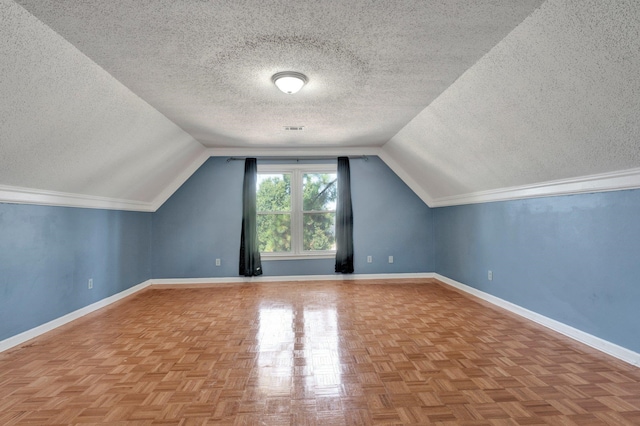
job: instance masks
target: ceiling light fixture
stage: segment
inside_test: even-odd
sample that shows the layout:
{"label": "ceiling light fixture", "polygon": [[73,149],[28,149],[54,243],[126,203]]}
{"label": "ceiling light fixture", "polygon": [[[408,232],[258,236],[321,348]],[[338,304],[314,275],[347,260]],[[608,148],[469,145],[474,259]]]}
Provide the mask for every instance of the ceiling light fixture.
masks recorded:
{"label": "ceiling light fixture", "polygon": [[272,78],[273,83],[283,92],[287,94],[294,94],[298,92],[308,81],[307,77],[301,73],[289,71],[280,72],[273,75]]}

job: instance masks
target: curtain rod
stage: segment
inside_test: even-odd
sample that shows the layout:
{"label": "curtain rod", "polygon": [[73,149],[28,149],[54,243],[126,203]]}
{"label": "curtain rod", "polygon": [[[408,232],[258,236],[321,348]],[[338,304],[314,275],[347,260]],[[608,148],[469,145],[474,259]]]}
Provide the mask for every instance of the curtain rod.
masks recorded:
{"label": "curtain rod", "polygon": [[[333,160],[338,158],[338,156],[311,156],[297,157],[275,156],[260,156],[256,157],[229,157],[226,162],[244,160],[247,158],[253,158],[276,161],[293,160],[297,161],[312,160]],[[363,159],[368,162],[368,155],[357,155],[355,156],[346,156],[350,159]]]}

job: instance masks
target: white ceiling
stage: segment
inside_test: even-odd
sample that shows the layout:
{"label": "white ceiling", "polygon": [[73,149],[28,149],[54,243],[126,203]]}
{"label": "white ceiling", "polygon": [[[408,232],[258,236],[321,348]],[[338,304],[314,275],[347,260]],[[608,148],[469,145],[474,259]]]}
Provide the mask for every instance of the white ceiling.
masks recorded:
{"label": "white ceiling", "polygon": [[431,199],[451,199],[458,195],[606,173],[640,167],[640,1],[605,1],[563,0],[546,2],[464,74],[385,145],[388,154],[410,171],[413,179],[426,183]]}
{"label": "white ceiling", "polygon": [[[73,194],[157,207],[210,154],[239,152],[250,154],[377,152],[429,204],[470,194],[640,167],[640,77],[640,2],[635,1],[533,0],[509,2],[455,0],[386,2],[370,0],[307,2],[294,1],[110,0],[0,0],[0,191],[34,190]],[[309,76],[309,83],[298,95],[282,95],[270,81],[270,75],[283,70],[299,71]],[[282,126],[305,125],[305,132],[285,132]]]}

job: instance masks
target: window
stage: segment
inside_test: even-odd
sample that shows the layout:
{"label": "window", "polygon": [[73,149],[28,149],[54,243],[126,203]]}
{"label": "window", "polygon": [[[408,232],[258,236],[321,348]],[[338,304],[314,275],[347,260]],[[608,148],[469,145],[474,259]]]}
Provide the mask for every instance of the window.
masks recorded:
{"label": "window", "polygon": [[335,165],[263,165],[258,167],[258,176],[256,190],[258,238],[259,249],[263,257],[285,259],[296,258],[331,257],[335,256],[335,215],[337,195],[337,174]]}

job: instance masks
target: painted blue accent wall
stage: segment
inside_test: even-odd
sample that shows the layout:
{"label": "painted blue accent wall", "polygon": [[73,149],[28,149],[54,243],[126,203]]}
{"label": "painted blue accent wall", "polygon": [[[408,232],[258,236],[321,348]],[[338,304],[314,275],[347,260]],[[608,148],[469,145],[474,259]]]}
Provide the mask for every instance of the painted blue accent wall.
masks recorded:
{"label": "painted blue accent wall", "polygon": [[[152,268],[153,278],[238,277],[238,264],[241,218],[241,193],[244,165],[242,161],[227,162],[224,156],[210,159],[153,215],[153,255]],[[368,161],[357,159],[351,161],[352,198],[354,213],[354,245],[356,273],[433,272],[435,252],[432,211],[377,157],[370,157]],[[334,274],[334,259],[262,261],[264,274],[270,276],[311,275]],[[366,264],[366,255],[373,255],[374,263]],[[394,264],[388,264],[388,255],[394,255]],[[221,266],[215,267],[215,258],[221,258]]]}
{"label": "painted blue accent wall", "polygon": [[[437,251],[435,271],[440,274],[629,349],[640,353],[640,190],[622,191],[552,197],[439,208],[433,210]],[[493,270],[493,281],[488,280],[487,270]]]}
{"label": "painted blue accent wall", "polygon": [[[379,157],[369,157],[369,161],[357,160],[350,161],[351,170],[352,200],[354,216],[354,266],[356,273],[370,274],[434,272],[436,251],[432,211]],[[388,258],[391,254],[394,258],[394,264],[388,264]],[[366,259],[368,255],[372,255],[373,263],[367,263]]]}
{"label": "painted blue accent wall", "polygon": [[[153,215],[152,245],[153,249],[152,274],[154,278],[238,277],[241,217],[242,189],[244,166],[243,161],[233,161],[227,162],[225,158],[209,158]],[[221,258],[221,266],[215,267],[215,258]]]}
{"label": "painted blue accent wall", "polygon": [[[640,352],[640,209],[640,190],[573,195],[429,209],[378,157],[351,161],[356,273],[371,274],[433,271],[636,352]],[[152,278],[237,277],[243,162],[211,157],[156,213],[129,212],[28,205],[0,204],[0,340],[19,334]],[[333,274],[334,259],[263,261],[265,276]],[[88,278],[94,279],[94,290],[87,289]],[[486,271],[493,270],[493,280],[489,282]],[[222,259],[221,267],[215,267],[215,258]],[[367,255],[373,256],[373,264],[366,263]],[[389,254],[394,256],[394,264],[387,263]]]}
{"label": "painted blue accent wall", "polygon": [[[151,276],[150,257],[151,213],[145,213],[13,204],[0,204],[0,341],[43,324],[148,280]],[[88,278],[94,279],[94,289],[88,290]]]}

